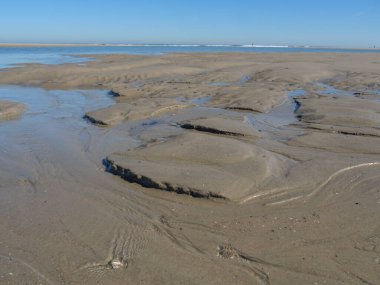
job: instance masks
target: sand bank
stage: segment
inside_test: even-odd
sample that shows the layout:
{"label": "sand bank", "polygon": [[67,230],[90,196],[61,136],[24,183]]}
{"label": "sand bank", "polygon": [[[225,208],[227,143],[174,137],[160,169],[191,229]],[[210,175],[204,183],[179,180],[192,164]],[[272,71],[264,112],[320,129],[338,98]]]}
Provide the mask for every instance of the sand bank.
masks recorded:
{"label": "sand bank", "polygon": [[26,107],[22,104],[15,102],[6,101],[2,100],[4,101],[0,101],[0,121],[5,120],[14,119],[18,117],[24,112],[25,108]]}

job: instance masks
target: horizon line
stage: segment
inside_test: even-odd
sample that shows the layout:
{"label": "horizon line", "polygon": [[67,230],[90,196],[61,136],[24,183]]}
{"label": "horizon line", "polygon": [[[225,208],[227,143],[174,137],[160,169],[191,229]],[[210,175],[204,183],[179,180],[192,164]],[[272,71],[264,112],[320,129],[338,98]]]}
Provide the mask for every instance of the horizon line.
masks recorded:
{"label": "horizon line", "polygon": [[312,45],[290,45],[258,44],[217,44],[209,43],[211,44],[191,43],[187,44],[173,43],[115,43],[93,42],[76,42],[58,43],[24,42],[0,42],[0,47],[12,47],[33,46],[37,47],[50,46],[125,46],[125,47],[129,46],[133,47],[134,46],[138,47],[145,46],[156,46],[189,47],[235,47],[258,48],[317,48],[336,49],[380,49],[380,47],[378,48],[374,45],[373,47],[358,47],[346,46]]}

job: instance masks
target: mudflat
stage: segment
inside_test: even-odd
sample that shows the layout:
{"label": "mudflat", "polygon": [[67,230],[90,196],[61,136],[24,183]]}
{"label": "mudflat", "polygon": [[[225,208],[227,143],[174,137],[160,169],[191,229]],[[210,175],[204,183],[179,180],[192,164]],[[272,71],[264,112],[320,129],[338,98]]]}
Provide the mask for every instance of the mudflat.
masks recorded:
{"label": "mudflat", "polygon": [[[35,64],[1,71],[0,84],[9,86],[3,92],[38,93],[41,105],[37,111],[28,111],[18,120],[0,122],[0,132],[4,135],[0,145],[0,282],[12,284],[211,284],[380,284],[380,54],[352,53],[281,53],[277,54],[231,53],[189,53],[154,56],[122,55],[92,55],[96,60],[83,64],[70,64],[51,66]],[[112,104],[89,104],[99,99],[106,96]],[[0,119],[5,106],[11,103],[0,103]],[[24,110],[20,101],[15,105],[18,112]],[[78,90],[87,90],[82,101]],[[90,95],[100,88],[104,94]],[[10,85],[23,85],[14,90]]]}

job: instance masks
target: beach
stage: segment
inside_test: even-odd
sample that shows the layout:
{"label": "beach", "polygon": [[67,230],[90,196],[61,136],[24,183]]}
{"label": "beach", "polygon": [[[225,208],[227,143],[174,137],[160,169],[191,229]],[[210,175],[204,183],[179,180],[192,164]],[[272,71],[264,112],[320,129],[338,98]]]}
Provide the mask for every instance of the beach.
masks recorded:
{"label": "beach", "polygon": [[155,55],[87,54],[91,61],[52,65],[29,63],[19,67],[2,69],[0,79],[0,240],[0,283],[9,284],[380,284],[380,278],[380,145],[380,53],[175,53]]}

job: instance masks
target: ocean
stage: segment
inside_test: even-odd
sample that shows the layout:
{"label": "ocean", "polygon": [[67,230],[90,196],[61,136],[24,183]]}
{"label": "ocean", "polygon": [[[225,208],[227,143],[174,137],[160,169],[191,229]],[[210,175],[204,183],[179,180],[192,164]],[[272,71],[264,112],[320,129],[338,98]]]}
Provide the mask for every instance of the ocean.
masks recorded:
{"label": "ocean", "polygon": [[[370,49],[347,49],[325,48],[301,47],[271,46],[252,46],[248,45],[238,46],[216,45],[143,45],[135,46],[117,45],[115,46],[103,45],[97,46],[48,46],[12,47],[0,46],[0,68],[8,68],[22,66],[29,63],[52,64],[75,63],[83,63],[92,59],[84,55],[99,54],[128,54],[151,55],[156,55],[168,53],[197,52],[246,52],[269,53],[315,52],[354,53],[380,53],[380,50]],[[78,57],[73,55],[83,55],[83,57]]]}

